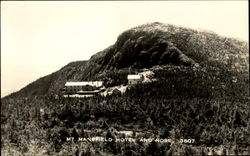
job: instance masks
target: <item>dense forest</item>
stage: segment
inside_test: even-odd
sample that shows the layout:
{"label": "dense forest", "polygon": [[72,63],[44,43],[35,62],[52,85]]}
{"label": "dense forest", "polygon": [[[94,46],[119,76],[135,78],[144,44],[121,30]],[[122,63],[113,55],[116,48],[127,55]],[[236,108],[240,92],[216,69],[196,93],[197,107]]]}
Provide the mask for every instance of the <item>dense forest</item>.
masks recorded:
{"label": "dense forest", "polygon": [[[73,62],[54,73],[38,80],[16,93],[1,99],[1,155],[55,155],[76,156],[117,155],[138,156],[193,155],[238,155],[242,154],[249,155],[250,139],[249,126],[249,95],[248,48],[244,42],[221,37],[209,32],[202,32],[156,23],[136,27],[122,33],[114,45],[95,55],[88,61]],[[96,96],[88,98],[64,98],[60,93],[60,89],[66,81],[73,80],[77,81],[90,80],[103,80],[106,87],[121,85],[127,85],[126,74],[138,72],[145,68],[154,72],[156,81],[130,86],[124,94],[116,94],[104,96]],[[130,137],[138,139],[134,142],[117,142],[113,141],[101,142],[85,141],[81,142],[77,141],[78,138],[100,137],[107,138],[123,138],[127,135],[118,132],[125,131],[131,132]],[[140,142],[139,138],[170,139],[174,142]],[[181,139],[190,139],[194,142],[180,142]],[[68,137],[74,137],[75,140],[67,141]],[[144,35],[146,39],[140,39]]]}

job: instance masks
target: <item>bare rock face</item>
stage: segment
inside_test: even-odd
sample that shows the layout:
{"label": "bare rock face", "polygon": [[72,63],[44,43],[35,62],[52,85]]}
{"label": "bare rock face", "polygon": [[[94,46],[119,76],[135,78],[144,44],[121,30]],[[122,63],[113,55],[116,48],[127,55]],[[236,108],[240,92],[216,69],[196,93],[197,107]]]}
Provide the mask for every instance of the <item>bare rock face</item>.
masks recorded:
{"label": "bare rock face", "polygon": [[176,47],[172,47],[168,49],[161,55],[160,60],[162,65],[163,64],[169,64],[169,63],[177,65],[192,66],[196,63],[195,61],[188,57],[184,54],[177,48]]}
{"label": "bare rock face", "polygon": [[113,50],[106,52],[105,66],[109,66],[105,69],[120,69],[128,67],[142,68],[157,65],[169,64],[193,67],[194,66],[200,66],[204,67],[212,62],[222,66],[226,64],[231,64],[230,60],[234,60],[232,67],[236,65],[239,70],[239,65],[242,70],[248,71],[248,67],[246,62],[247,60],[242,58],[248,58],[248,52],[247,54],[248,47],[246,42],[240,41],[219,36],[211,32],[200,32],[195,30],[164,24],[157,22],[139,26],[128,30],[119,35],[115,44]]}
{"label": "bare rock face", "polygon": [[[118,42],[116,46],[117,46],[114,58],[113,59],[110,63],[114,66],[119,69],[124,68],[130,66],[139,67],[137,68],[150,67],[155,65],[164,64],[171,64],[178,65],[191,66],[198,63],[193,60],[187,56],[170,42],[162,38],[154,38],[150,39],[150,40],[145,37],[139,37],[139,38],[135,40],[137,41],[129,39],[123,44],[122,44]],[[118,46],[120,45],[121,47]]]}

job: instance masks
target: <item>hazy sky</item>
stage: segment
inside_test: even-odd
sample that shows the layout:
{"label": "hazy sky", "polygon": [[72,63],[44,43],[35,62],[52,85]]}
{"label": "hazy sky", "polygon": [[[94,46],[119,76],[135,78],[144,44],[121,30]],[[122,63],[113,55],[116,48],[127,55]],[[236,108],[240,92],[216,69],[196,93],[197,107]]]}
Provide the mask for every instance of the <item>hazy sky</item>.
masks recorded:
{"label": "hazy sky", "polygon": [[122,1],[118,2],[110,1],[103,2],[99,1],[89,2],[91,1],[54,1],[40,1],[31,2],[27,1],[19,2],[15,1],[7,2],[5,1],[1,3],[1,97],[12,92],[20,89],[36,79],[56,71],[65,65],[72,61],[89,59],[91,55],[96,53],[115,43],[118,35],[125,30],[141,24],[158,21],[163,23],[179,25],[196,29],[211,30],[223,36],[234,37],[248,41],[248,1],[207,1],[203,2],[197,1],[174,1],[145,1],[129,2]]}

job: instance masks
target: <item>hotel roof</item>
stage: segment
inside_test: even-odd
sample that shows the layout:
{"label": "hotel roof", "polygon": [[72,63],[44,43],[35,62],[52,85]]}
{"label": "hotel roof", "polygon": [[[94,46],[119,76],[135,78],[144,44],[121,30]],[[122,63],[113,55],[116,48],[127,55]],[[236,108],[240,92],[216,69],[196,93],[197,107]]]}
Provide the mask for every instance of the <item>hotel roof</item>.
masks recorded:
{"label": "hotel roof", "polygon": [[81,82],[66,82],[65,86],[87,86],[85,85],[97,86],[98,87],[103,85],[103,81],[83,81]]}
{"label": "hotel roof", "polygon": [[128,74],[127,79],[140,79],[142,77],[139,75],[129,75]]}

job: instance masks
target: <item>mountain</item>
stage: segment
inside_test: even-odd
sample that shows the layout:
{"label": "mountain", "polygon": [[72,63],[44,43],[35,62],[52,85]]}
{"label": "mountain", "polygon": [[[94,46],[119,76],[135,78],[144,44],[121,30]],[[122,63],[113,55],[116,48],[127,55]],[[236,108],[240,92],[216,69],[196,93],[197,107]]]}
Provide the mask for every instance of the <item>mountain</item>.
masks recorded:
{"label": "mountain", "polygon": [[66,81],[99,80],[103,80],[107,81],[114,77],[113,72],[134,71],[144,68],[150,68],[158,65],[162,66],[167,65],[183,67],[187,67],[190,69],[198,68],[200,69],[215,68],[219,70],[226,70],[241,73],[248,73],[249,68],[248,65],[248,43],[246,42],[231,38],[222,37],[212,32],[204,31],[199,31],[182,27],[155,22],[138,26],[127,30],[118,36],[116,43],[92,56],[88,61],[82,61],[72,62],[55,72],[47,76],[43,77],[28,85],[19,91],[10,95],[9,97],[22,97],[37,95],[43,95],[53,93],[59,93]]}

